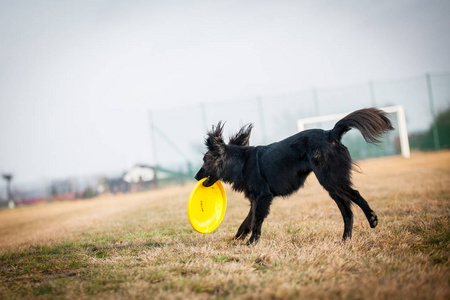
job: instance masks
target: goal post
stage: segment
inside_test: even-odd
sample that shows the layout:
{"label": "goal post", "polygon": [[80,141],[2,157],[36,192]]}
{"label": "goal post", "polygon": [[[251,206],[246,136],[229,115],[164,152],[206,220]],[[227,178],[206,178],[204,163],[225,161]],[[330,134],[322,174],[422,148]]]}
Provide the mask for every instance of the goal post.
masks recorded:
{"label": "goal post", "polygon": [[[403,106],[400,105],[396,106],[392,106],[380,108],[379,109],[387,113],[395,113],[397,117],[400,145],[402,155],[406,158],[410,158],[410,152],[409,141],[407,132],[405,112]],[[349,114],[338,114],[326,115],[308,118],[305,118],[297,120],[297,125],[299,133],[300,132],[305,130],[305,125],[310,124],[315,124],[325,122],[333,121],[337,121]]]}

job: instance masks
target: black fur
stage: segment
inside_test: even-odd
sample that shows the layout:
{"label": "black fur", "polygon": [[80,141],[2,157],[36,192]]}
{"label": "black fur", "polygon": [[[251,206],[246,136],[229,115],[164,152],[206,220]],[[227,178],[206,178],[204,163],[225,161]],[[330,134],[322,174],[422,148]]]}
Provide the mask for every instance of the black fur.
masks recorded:
{"label": "black fur", "polygon": [[351,208],[351,202],[356,203],[364,212],[372,228],[376,227],[378,223],[377,216],[357,190],[352,189],[351,175],[352,161],[348,150],[340,141],[343,135],[352,128],[359,129],[366,141],[373,143],[378,141],[382,134],[393,129],[389,120],[382,111],[375,108],[366,108],[351,113],[336,123],[332,130],[311,129],[298,133],[279,142],[264,146],[249,146],[249,141],[252,125],[245,126],[225,144],[223,137],[223,126],[220,122],[209,131],[205,142],[208,150],[204,156],[204,163],[195,177],[198,180],[208,177],[203,186],[210,186],[218,180],[230,183],[234,190],[243,192],[250,201],[251,205],[250,211],[235,235],[234,239],[243,239],[251,232],[251,237],[246,244],[252,244],[260,238],[263,221],[267,217],[272,200],[277,196],[288,196],[302,187],[308,175],[313,171],[319,182],[337,204],[344,220],[344,230],[343,239],[351,238],[353,225],[353,214]]}

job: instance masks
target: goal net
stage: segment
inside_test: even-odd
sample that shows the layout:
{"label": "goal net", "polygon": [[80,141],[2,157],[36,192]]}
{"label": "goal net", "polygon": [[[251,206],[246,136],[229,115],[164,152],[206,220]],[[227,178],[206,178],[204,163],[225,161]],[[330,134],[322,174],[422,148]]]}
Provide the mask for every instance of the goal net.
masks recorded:
{"label": "goal net", "polygon": [[[380,109],[386,112],[395,130],[385,135],[380,145],[369,144],[368,145],[357,130],[352,130],[343,137],[342,143],[347,146],[353,158],[360,159],[370,157],[393,155],[400,151],[405,158],[410,158],[410,150],[407,131],[405,114],[403,106],[390,106],[381,108]],[[308,125],[314,125],[314,128],[318,128],[331,129],[337,121],[345,117],[348,113],[340,114],[326,115],[308,118],[299,119],[297,122],[298,132],[306,130]]]}

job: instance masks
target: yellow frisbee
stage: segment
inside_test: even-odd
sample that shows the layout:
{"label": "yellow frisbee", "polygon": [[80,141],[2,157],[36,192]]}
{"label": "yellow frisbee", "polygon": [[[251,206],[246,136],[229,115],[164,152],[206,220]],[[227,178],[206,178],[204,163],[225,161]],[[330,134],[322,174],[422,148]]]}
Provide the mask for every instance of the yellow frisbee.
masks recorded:
{"label": "yellow frisbee", "polygon": [[203,182],[207,179],[203,177],[196,185],[191,192],[188,203],[188,209],[187,209],[189,221],[192,227],[197,231],[201,233],[209,233],[215,230],[219,226],[223,219],[226,209],[226,194],[222,183],[218,181],[209,187],[204,187]]}

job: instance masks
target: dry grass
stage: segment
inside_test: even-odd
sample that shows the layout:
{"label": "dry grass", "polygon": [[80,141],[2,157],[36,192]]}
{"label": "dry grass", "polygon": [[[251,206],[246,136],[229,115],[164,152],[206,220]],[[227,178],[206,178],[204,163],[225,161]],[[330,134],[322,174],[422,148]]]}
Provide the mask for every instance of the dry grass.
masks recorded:
{"label": "dry grass", "polygon": [[355,226],[352,240],[342,244],[343,221],[335,204],[318,184],[314,176],[309,178],[304,189],[287,199],[277,199],[272,206],[271,213],[263,227],[263,235],[258,245],[249,247],[229,241],[248,212],[248,202],[239,194],[228,191],[228,209],[222,224],[213,234],[202,235],[193,231],[188,222],[186,212],[187,199],[193,184],[152,192],[98,198],[94,200],[47,204],[10,210],[0,211],[0,299],[31,298],[115,298],[206,299],[216,298],[241,299],[299,299],[450,299],[450,151],[435,153],[414,153],[409,161],[399,157],[366,160],[360,163],[363,173],[354,173],[355,185],[379,216],[379,227],[371,229],[359,208],[355,207]]}

